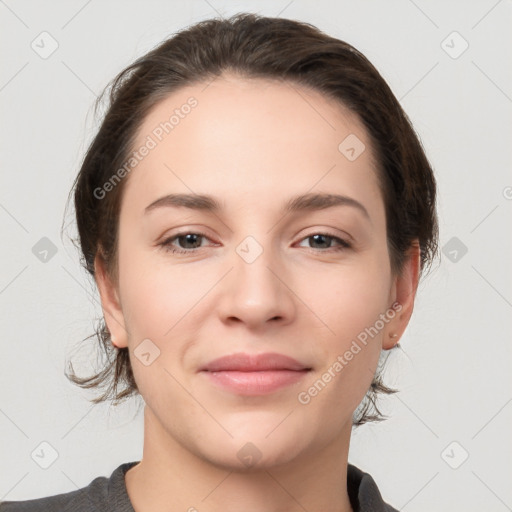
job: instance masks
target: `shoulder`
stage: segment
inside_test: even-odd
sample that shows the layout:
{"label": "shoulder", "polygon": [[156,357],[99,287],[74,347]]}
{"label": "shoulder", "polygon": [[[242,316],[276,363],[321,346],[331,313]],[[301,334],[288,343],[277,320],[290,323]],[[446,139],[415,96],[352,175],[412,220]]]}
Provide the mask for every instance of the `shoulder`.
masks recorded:
{"label": "shoulder", "polygon": [[383,499],[376,483],[372,476],[353,465],[349,464],[347,472],[347,485],[350,500],[353,508],[361,512],[399,512],[394,508],[383,500]]}
{"label": "shoulder", "polygon": [[104,485],[105,478],[101,477],[94,480],[89,486],[70,492],[41,498],[22,501],[4,501],[0,502],[0,512],[37,512],[41,511],[56,512],[73,511],[80,512],[90,509],[88,497],[91,486],[101,489]]}
{"label": "shoulder", "polygon": [[[124,481],[124,473],[137,462],[123,463],[109,477],[101,476],[96,478],[87,486],[77,490],[52,496],[22,501],[0,501],[0,512],[93,512],[107,510],[123,512],[132,512],[131,506],[122,499],[127,498]],[[126,505],[122,507],[116,506],[122,504]]]}

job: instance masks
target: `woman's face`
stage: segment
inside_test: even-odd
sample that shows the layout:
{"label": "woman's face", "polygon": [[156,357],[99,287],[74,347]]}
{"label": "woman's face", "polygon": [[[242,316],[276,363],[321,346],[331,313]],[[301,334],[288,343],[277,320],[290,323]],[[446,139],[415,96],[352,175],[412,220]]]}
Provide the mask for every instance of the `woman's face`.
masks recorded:
{"label": "woman's face", "polygon": [[[390,307],[412,291],[391,273],[386,234],[384,205],[367,132],[354,115],[320,94],[287,83],[244,79],[227,75],[208,84],[189,86],[161,101],[145,119],[133,148],[138,151],[137,162],[127,175],[121,207],[118,244],[119,282],[115,289],[97,273],[108,326],[119,347],[128,346],[136,383],[146,404],[147,424],[160,445],[180,447],[219,466],[276,465],[329,449],[346,447],[353,413],[371,383],[382,348],[390,348],[406,326],[410,307],[397,312]],[[253,356],[271,353],[296,359],[297,366],[261,359],[259,368],[247,366]],[[216,366],[207,366],[216,359],[236,354],[248,356]],[[326,195],[339,197],[328,202]]]}

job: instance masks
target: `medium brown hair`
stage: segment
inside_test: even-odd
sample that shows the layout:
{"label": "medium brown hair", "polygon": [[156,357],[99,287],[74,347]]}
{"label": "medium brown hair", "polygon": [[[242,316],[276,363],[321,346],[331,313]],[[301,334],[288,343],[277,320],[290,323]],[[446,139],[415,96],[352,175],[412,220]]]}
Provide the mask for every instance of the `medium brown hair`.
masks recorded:
{"label": "medium brown hair", "polygon": [[[82,264],[90,275],[95,278],[94,258],[99,254],[110,277],[116,284],[118,277],[117,244],[120,208],[126,177],[101,199],[95,194],[129,158],[136,135],[150,109],[170,94],[188,85],[209,81],[231,71],[242,77],[281,80],[315,90],[345,106],[360,118],[369,135],[385,206],[387,237],[392,271],[399,274],[413,242],[418,239],[421,251],[421,272],[432,263],[437,253],[438,231],[436,212],[436,185],[432,169],[411,123],[387,84],[367,58],[350,44],[325,34],[310,24],[287,19],[265,17],[250,13],[240,13],[228,19],[213,19],[202,21],[175,34],[119,73],[97,99],[96,109],[109,90],[107,110],[98,132],[89,147],[73,186],[75,210]],[[87,378],[77,378],[70,363],[72,374],[65,376],[83,388],[108,387],[103,395],[92,400],[95,404],[112,397],[116,403],[138,392],[131,365],[128,348],[114,349],[104,320],[99,318],[95,333],[86,339],[96,337],[108,360],[99,373]],[[383,419],[375,401],[379,393],[391,393],[395,391],[384,385],[379,367],[363,402],[354,415],[354,425]]]}

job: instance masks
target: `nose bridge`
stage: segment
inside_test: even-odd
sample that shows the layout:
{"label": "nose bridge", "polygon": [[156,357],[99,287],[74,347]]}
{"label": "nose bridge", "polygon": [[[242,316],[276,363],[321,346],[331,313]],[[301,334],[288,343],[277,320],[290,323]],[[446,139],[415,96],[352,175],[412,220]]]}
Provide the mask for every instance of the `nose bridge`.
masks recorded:
{"label": "nose bridge", "polygon": [[[261,293],[274,295],[279,294],[280,283],[276,278],[274,268],[279,266],[279,258],[272,249],[271,236],[266,236],[258,235],[258,239],[252,235],[247,235],[235,248],[236,257],[234,259],[234,278],[237,284],[244,287],[248,287],[252,293],[262,294]],[[271,300],[271,297],[266,297],[266,301]]]}
{"label": "nose bridge", "polygon": [[248,235],[236,246],[232,261],[233,270],[230,274],[228,285],[224,292],[221,310],[224,317],[236,317],[244,322],[256,324],[277,317],[289,319],[293,312],[293,304],[286,288],[277,276],[279,275],[283,280],[283,271],[279,255],[273,250],[270,236],[258,235]]}

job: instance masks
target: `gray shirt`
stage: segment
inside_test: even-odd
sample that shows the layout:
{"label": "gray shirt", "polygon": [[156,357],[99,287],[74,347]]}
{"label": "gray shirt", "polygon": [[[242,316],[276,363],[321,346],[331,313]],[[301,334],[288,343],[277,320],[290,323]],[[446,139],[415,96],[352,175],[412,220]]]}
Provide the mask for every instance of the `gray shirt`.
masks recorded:
{"label": "gray shirt", "polygon": [[[8,501],[0,502],[0,512],[134,512],[126,488],[124,474],[140,461],[123,463],[115,469],[110,477],[97,477],[86,487],[70,492],[43,498],[21,501]],[[373,478],[349,463],[347,474],[347,487],[350,501],[354,512],[397,512],[397,510],[384,502]]]}

